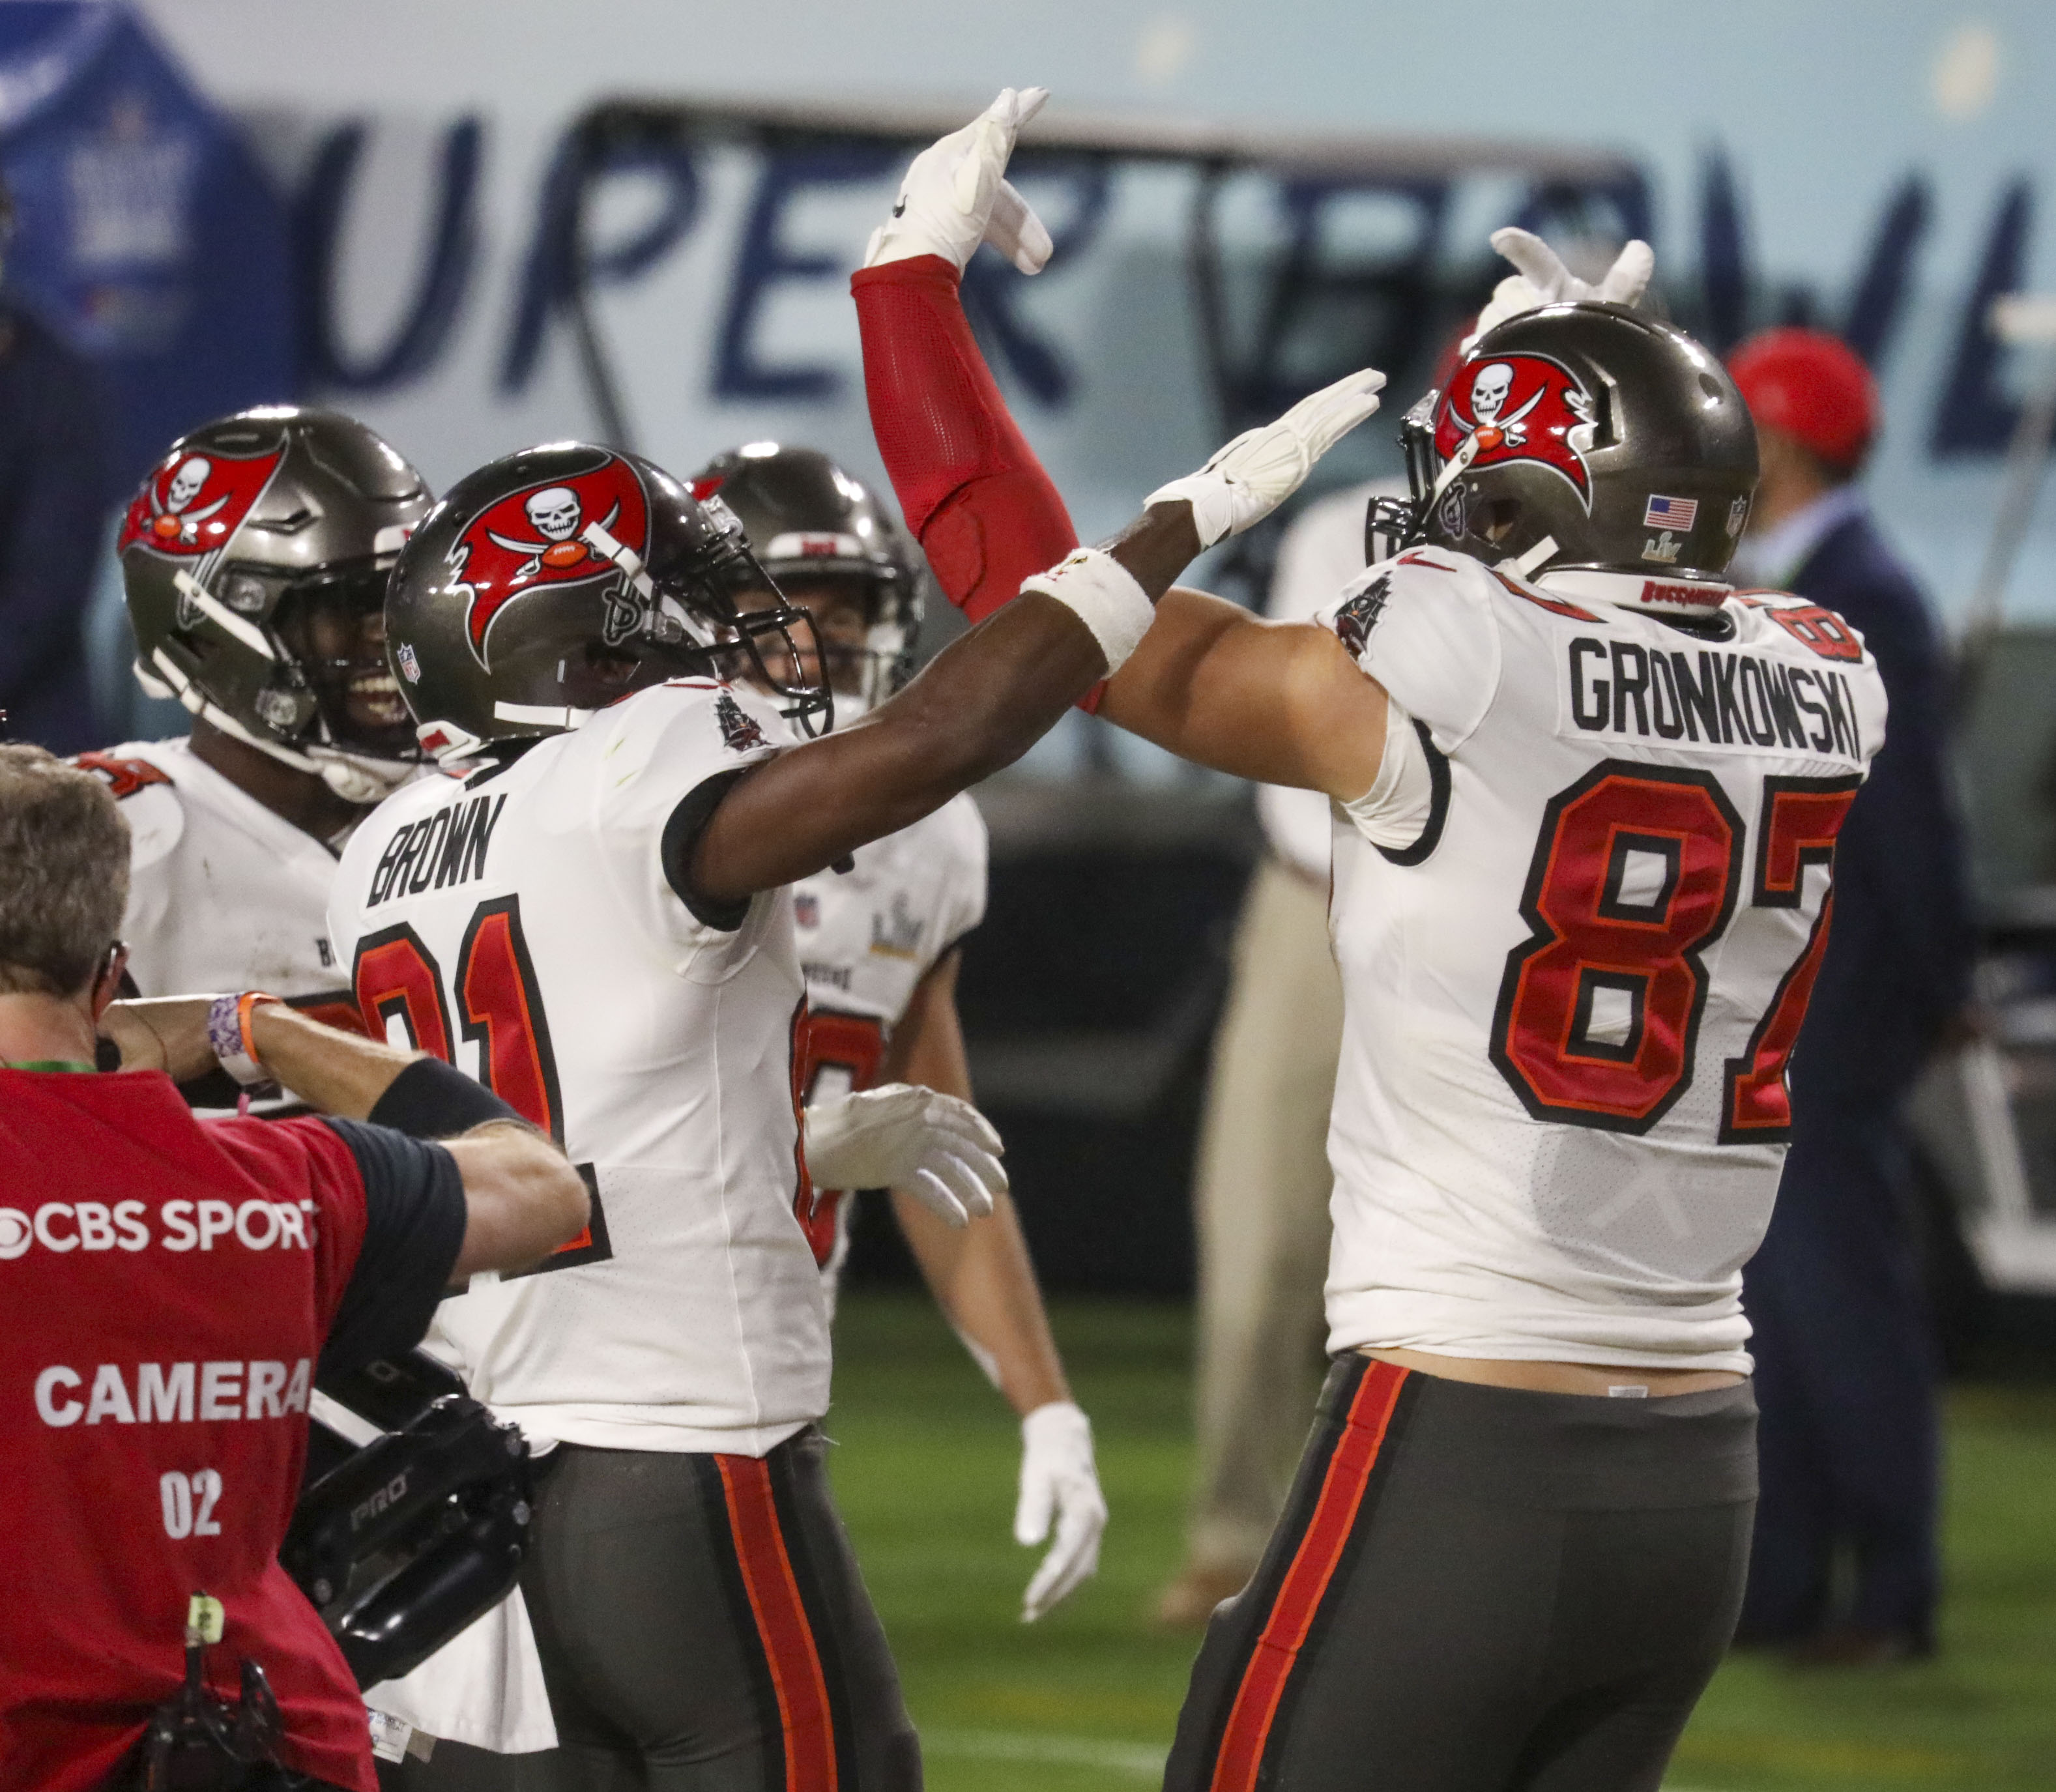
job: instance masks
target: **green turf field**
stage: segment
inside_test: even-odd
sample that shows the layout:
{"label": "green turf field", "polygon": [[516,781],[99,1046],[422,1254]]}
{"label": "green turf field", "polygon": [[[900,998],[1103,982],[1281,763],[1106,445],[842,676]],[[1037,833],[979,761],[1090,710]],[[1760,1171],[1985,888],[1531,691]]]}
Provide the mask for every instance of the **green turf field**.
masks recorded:
{"label": "green turf field", "polygon": [[[1194,1643],[1154,1632],[1145,1616],[1150,1595],[1176,1565],[1188,1453],[1188,1319],[1182,1310],[1144,1304],[1061,1303],[1053,1315],[1080,1397],[1094,1418],[1101,1467],[1113,1513],[1099,1576],[1038,1626],[1018,1624],[1018,1599],[1034,1559],[1010,1539],[1018,1438],[1013,1420],[925,1303],[913,1298],[862,1294],[846,1299],[838,1325],[835,1481],[870,1584],[897,1654],[935,1792],[1136,1792],[1153,1783],[1170,1736]],[[1941,1656],[1934,1663],[1866,1674],[1794,1673],[1765,1662],[1738,1660],[1717,1678],[1680,1750],[1670,1784],[1681,1792],[1939,1792],[2056,1787],[2056,1387],[1962,1389],[1951,1405],[1947,1604]]]}

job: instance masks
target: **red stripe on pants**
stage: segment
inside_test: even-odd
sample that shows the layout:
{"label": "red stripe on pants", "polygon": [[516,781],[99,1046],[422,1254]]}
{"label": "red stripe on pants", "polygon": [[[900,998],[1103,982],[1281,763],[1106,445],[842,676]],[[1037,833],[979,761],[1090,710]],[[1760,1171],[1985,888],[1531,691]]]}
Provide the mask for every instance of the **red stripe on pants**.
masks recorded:
{"label": "red stripe on pants", "polygon": [[836,1792],[837,1771],[833,1724],[822,1667],[781,1529],[767,1465],[760,1459],[719,1454],[714,1458],[720,1468],[741,1568],[775,1690],[784,1738],[786,1792]]}
{"label": "red stripe on pants", "polygon": [[1280,1699],[1354,1523],[1407,1371],[1385,1363],[1371,1363],[1351,1402],[1315,1505],[1245,1669],[1216,1754],[1211,1792],[1252,1792]]}

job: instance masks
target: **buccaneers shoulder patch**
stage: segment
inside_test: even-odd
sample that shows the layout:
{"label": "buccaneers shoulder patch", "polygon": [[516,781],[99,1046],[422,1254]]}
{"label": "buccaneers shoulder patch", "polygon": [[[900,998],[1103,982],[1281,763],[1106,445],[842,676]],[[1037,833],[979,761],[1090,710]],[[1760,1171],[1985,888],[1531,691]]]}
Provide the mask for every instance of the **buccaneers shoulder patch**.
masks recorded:
{"label": "buccaneers shoulder patch", "polygon": [[1353,659],[1360,658],[1367,644],[1370,635],[1387,603],[1392,576],[1389,572],[1381,575],[1361,591],[1342,604],[1335,614],[1333,627],[1335,633]]}
{"label": "buccaneers shoulder patch", "polygon": [[126,799],[149,785],[172,784],[169,777],[156,765],[140,758],[121,758],[101,752],[87,752],[77,755],[73,763],[99,776],[109,786],[117,799]]}
{"label": "buccaneers shoulder patch", "polygon": [[729,694],[724,692],[718,698],[715,713],[725,746],[731,750],[740,753],[766,746],[766,738],[759,723],[745,713]]}

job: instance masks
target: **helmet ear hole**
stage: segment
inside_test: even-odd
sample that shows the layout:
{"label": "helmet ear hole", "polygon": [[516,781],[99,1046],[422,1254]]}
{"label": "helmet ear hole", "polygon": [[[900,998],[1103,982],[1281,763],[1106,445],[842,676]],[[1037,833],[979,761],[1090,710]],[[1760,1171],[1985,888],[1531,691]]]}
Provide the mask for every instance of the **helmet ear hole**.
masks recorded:
{"label": "helmet ear hole", "polygon": [[1516,526],[1523,508],[1518,499],[1504,497],[1493,500],[1482,508],[1473,526],[1477,534],[1496,547],[1505,542]]}
{"label": "helmet ear hole", "polygon": [[1726,395],[1722,386],[1710,374],[1702,370],[1698,376],[1698,383],[1710,403],[1718,403]]}

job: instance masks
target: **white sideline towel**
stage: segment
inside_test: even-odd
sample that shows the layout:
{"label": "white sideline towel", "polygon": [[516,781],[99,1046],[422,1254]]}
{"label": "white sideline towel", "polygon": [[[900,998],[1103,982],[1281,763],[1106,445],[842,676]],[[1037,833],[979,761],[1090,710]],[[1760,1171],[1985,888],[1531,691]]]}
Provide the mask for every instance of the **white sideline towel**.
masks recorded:
{"label": "white sideline towel", "polygon": [[401,1720],[429,1735],[508,1754],[554,1749],[558,1741],[530,1621],[519,1586],[408,1675],[374,1685],[363,1695],[367,1707]]}

